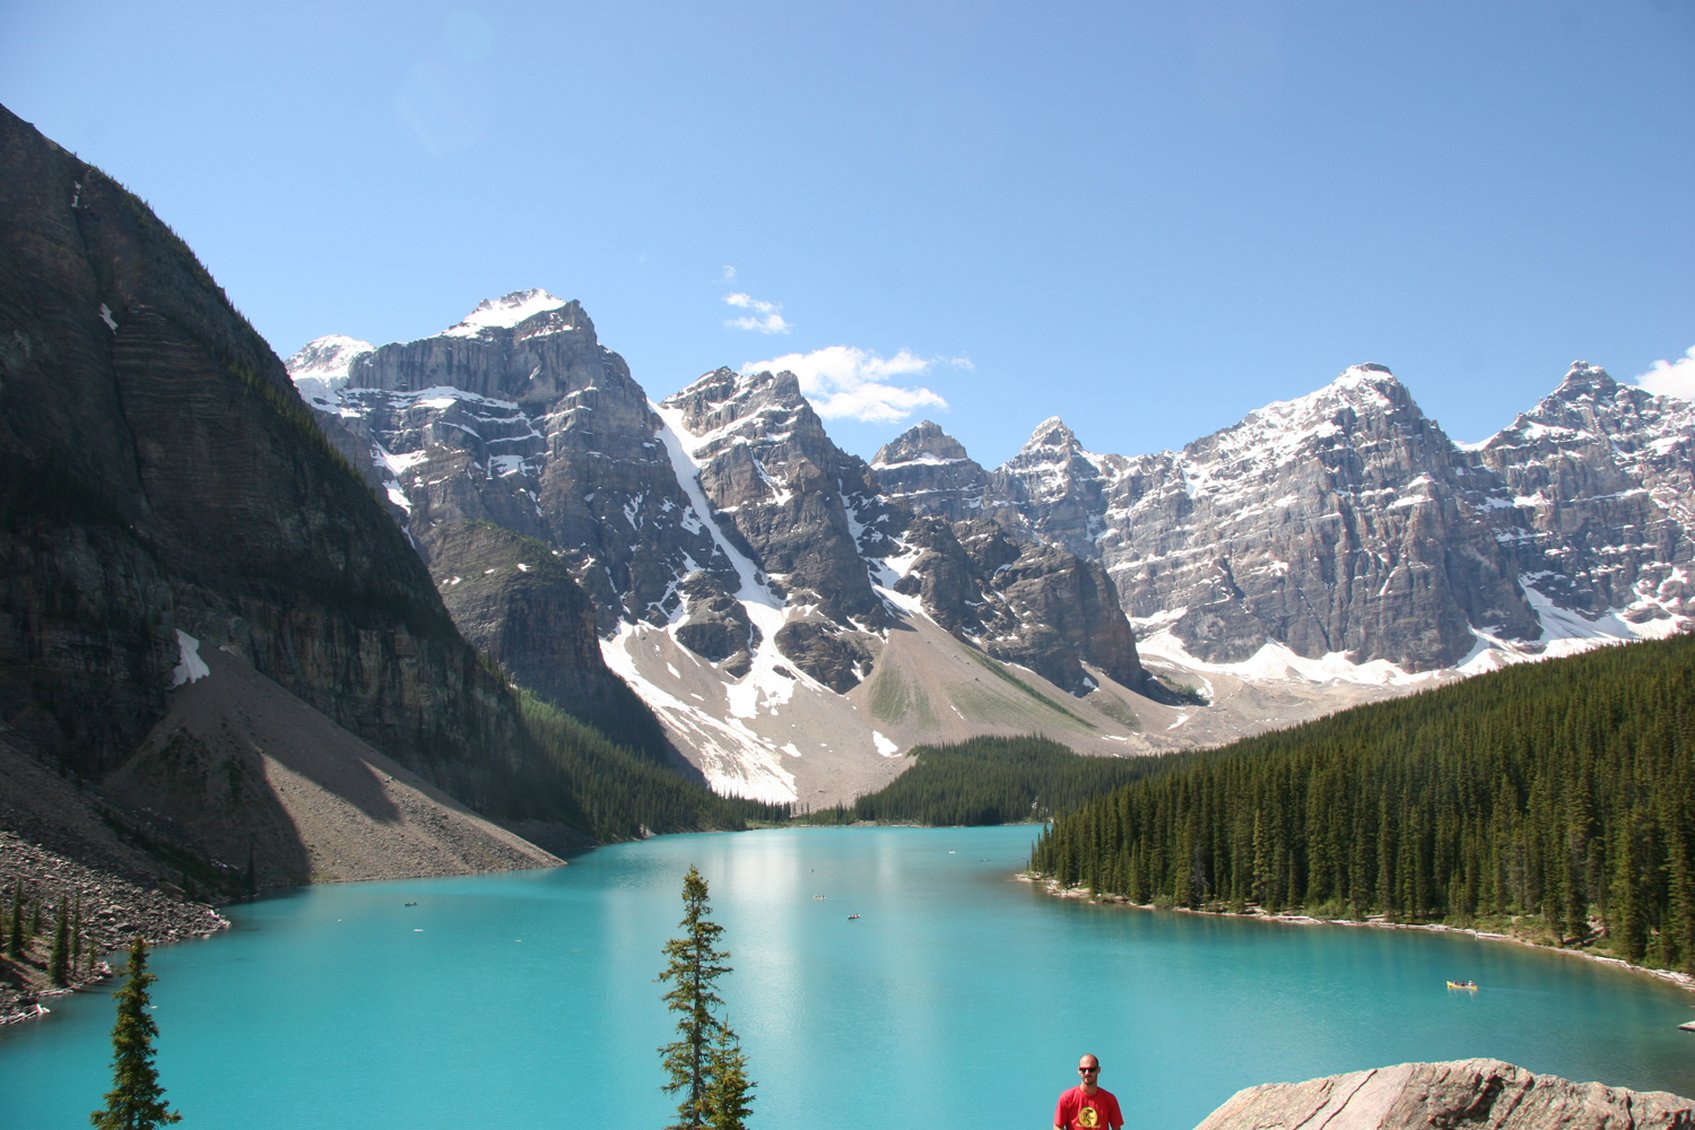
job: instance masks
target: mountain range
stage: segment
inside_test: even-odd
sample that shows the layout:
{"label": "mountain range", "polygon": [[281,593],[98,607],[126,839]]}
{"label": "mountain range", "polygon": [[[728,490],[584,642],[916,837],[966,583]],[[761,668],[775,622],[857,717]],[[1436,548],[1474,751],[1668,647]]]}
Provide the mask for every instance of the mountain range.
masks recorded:
{"label": "mountain range", "polygon": [[[656,402],[598,336],[582,305],[534,289],[492,299],[437,335],[404,344],[320,338],[284,364],[242,317],[190,249],[123,186],[0,108],[0,647],[0,829],[82,858],[124,859],[123,873],[222,892],[384,872],[352,843],[375,826],[397,834],[426,871],[551,860],[513,845],[510,830],[557,852],[592,841],[610,774],[649,794],[679,786],[813,807],[851,799],[893,780],[913,746],[986,734],[1044,734],[1084,753],[1116,756],[1208,745],[1521,658],[1682,629],[1689,617],[1691,409],[1577,364],[1547,398],[1482,445],[1453,444],[1386,369],[1369,364],[1174,452],[1129,456],[1088,453],[1060,420],[1045,420],[1007,464],[987,471],[934,423],[920,423],[866,462],[835,445],[792,374],[716,369]],[[586,761],[560,762],[561,723],[537,724],[536,701],[587,723]],[[697,800],[628,817],[630,829],[701,826]]]}
{"label": "mountain range", "polygon": [[[469,638],[526,682],[571,663],[587,671],[594,647],[556,631],[513,642],[509,614],[466,616],[453,596],[462,586],[527,587],[550,565],[588,597],[601,659],[660,717],[671,739],[720,791],[804,804],[842,800],[888,780],[912,745],[990,732],[1039,732],[1087,752],[1125,754],[1204,745],[1499,664],[1680,630],[1688,621],[1694,414],[1688,401],[1650,395],[1579,361],[1547,397],[1481,445],[1455,444],[1384,365],[1359,364],[1303,398],[1271,404],[1177,451],[1125,456],[1085,451],[1061,419],[1045,419],[1005,465],[988,471],[935,423],[925,421],[884,446],[869,464],[835,446],[792,373],[713,371],[655,403],[576,302],[528,289],[484,302],[462,321],[425,340],[374,347],[345,337],[320,338],[292,356],[287,367],[336,444],[362,458]],[[519,535],[530,552],[494,568],[468,559],[458,532],[468,526]]]}

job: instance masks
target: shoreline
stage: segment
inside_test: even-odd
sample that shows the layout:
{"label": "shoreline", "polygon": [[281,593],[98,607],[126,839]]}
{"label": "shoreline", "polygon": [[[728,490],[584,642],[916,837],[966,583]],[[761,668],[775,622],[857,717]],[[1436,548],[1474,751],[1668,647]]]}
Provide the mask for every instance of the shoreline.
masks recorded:
{"label": "shoreline", "polygon": [[137,933],[145,937],[150,948],[213,938],[233,927],[223,908],[320,885],[398,881],[522,870],[549,870],[570,865],[568,858],[529,867],[498,867],[481,871],[397,869],[394,873],[374,876],[332,877],[272,888],[249,896],[210,902],[193,899],[157,884],[144,885],[116,873],[83,865],[0,830],[0,847],[8,850],[13,864],[24,864],[33,873],[30,882],[38,886],[51,879],[61,888],[85,897],[85,943],[99,956],[92,972],[83,969],[64,986],[54,985],[46,978],[45,963],[34,951],[44,949],[44,938],[31,939],[27,957],[19,962],[0,954],[0,965],[6,966],[16,982],[0,978],[0,1027],[46,1019],[52,1015],[51,1002],[74,994],[94,991],[121,975],[107,960],[122,954]]}
{"label": "shoreline", "polygon": [[1197,909],[1185,907],[1162,907],[1149,903],[1136,903],[1123,896],[1098,896],[1091,890],[1082,887],[1062,888],[1054,880],[1029,872],[1020,872],[1019,881],[1041,886],[1050,897],[1066,899],[1083,899],[1102,906],[1112,905],[1140,911],[1165,912],[1245,920],[1291,926],[1333,926],[1416,931],[1465,935],[1483,941],[1502,942],[1543,953],[1558,954],[1611,966],[1622,972],[1648,976],[1695,996],[1695,976],[1675,971],[1636,965],[1623,959],[1564,946],[1547,945],[1507,934],[1470,927],[1461,927],[1438,923],[1395,923],[1379,917],[1362,920],[1322,918],[1304,914],[1268,914],[1260,910],[1239,912]]}
{"label": "shoreline", "polygon": [[146,938],[150,947],[213,937],[232,926],[216,905],[189,898],[156,882],[149,886],[111,870],[84,865],[9,832],[0,831],[0,856],[4,857],[7,901],[19,885],[39,898],[44,909],[56,910],[68,898],[81,903],[82,955],[66,986],[53,984],[48,973],[52,931],[27,938],[22,959],[0,956],[0,1026],[45,1019],[52,1014],[51,1002],[78,992],[92,991],[115,977],[108,959],[121,953],[137,934]]}

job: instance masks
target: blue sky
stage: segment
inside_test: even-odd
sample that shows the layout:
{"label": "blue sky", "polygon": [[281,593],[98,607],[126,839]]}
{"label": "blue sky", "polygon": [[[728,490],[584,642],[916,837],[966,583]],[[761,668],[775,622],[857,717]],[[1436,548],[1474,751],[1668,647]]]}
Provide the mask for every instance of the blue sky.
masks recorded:
{"label": "blue sky", "polygon": [[1277,3],[550,3],[57,4],[0,0],[0,103],[133,189],[184,237],[279,355],[332,331],[380,343],[428,336],[458,321],[481,299],[533,286],[578,299],[655,400],[711,369],[782,358],[804,375],[836,441],[863,456],[924,416],[938,421],[989,467],[1007,459],[1045,416],[1062,415],[1089,449],[1134,454],[1181,446],[1270,401],[1310,393],[1356,361],[1387,363],[1455,439],[1481,440],[1555,387],[1574,358],[1695,389],[1695,3],[1684,0]]}

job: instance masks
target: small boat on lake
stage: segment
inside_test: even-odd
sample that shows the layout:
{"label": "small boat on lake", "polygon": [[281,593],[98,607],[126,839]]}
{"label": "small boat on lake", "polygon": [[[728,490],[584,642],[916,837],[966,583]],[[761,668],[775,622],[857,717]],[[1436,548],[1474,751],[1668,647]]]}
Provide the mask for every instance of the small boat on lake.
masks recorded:
{"label": "small boat on lake", "polygon": [[1446,983],[1449,990],[1459,990],[1475,992],[1478,988],[1477,984],[1472,980],[1457,981],[1449,979]]}

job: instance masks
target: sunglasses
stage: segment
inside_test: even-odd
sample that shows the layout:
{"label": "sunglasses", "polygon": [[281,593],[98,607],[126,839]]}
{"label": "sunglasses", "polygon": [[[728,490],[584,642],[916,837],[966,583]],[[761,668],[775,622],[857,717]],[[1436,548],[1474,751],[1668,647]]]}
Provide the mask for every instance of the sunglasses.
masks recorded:
{"label": "sunglasses", "polygon": [[1094,1067],[1080,1067],[1078,1069],[1080,1073],[1098,1073],[1100,1069],[1098,1066]]}

